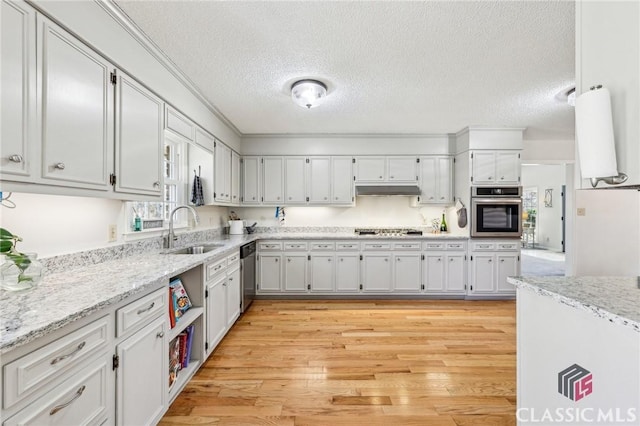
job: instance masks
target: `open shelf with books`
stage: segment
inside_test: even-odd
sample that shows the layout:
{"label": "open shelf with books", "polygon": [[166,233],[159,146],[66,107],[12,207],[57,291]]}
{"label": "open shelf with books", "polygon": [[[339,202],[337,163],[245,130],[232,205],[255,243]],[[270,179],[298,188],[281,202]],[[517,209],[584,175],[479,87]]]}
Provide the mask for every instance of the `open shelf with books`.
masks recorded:
{"label": "open shelf with books", "polygon": [[204,306],[205,296],[204,291],[202,266],[197,266],[174,277],[170,280],[167,292],[169,300],[169,321],[171,328],[169,332],[168,364],[169,402],[174,399],[202,364],[204,355]]}

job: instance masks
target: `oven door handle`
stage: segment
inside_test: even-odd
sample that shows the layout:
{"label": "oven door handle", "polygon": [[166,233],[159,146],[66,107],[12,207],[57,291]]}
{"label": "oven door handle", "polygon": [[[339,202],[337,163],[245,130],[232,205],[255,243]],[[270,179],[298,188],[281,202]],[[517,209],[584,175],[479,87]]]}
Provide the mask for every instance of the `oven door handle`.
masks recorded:
{"label": "oven door handle", "polygon": [[522,204],[522,199],[514,197],[515,198],[472,198],[472,203],[475,204],[481,204],[479,203],[486,204]]}

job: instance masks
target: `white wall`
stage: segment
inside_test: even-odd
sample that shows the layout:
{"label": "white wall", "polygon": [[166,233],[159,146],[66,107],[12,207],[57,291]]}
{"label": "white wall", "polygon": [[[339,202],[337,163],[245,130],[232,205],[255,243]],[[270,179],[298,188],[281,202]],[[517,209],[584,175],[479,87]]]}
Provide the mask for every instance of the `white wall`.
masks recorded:
{"label": "white wall", "polygon": [[[561,199],[562,185],[565,184],[565,168],[561,165],[524,165],[522,168],[522,185],[524,190],[532,187],[536,187],[538,191],[538,202],[536,222],[536,245],[557,251],[562,251],[562,224],[561,220],[562,214]],[[544,198],[546,189],[552,189],[552,207],[545,207]]]}
{"label": "white wall", "polygon": [[[98,198],[13,193],[10,198],[16,205],[16,209],[2,208],[2,227],[23,238],[17,247],[20,252],[37,252],[40,258],[105,247],[123,243],[125,239],[123,233],[128,224],[124,223],[123,201]],[[201,220],[200,225],[195,229],[216,228],[225,225],[227,218],[227,207],[199,207],[197,210]],[[112,243],[108,242],[109,224],[116,224],[118,228],[118,240]],[[150,234],[133,234],[137,238],[157,236],[158,231]]]}
{"label": "white wall", "polygon": [[566,163],[573,163],[575,159],[575,140],[523,140],[523,149],[521,159],[523,163],[561,164]]}
{"label": "white wall", "polygon": [[[581,94],[594,85],[602,85],[610,90],[618,170],[628,175],[629,179],[626,184],[640,184],[640,3],[636,1],[578,1],[576,7],[576,93]],[[579,187],[586,188],[591,186],[585,179]]]}

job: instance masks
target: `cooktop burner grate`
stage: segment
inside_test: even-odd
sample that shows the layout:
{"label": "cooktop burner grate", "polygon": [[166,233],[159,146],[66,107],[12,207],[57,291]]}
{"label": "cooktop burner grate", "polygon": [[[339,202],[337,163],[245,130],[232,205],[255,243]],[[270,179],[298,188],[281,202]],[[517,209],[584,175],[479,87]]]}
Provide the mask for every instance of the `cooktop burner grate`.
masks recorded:
{"label": "cooktop burner grate", "polygon": [[358,228],[354,230],[357,235],[368,235],[391,236],[418,235],[423,235],[422,231],[414,229],[406,228],[384,228],[380,229],[362,228]]}

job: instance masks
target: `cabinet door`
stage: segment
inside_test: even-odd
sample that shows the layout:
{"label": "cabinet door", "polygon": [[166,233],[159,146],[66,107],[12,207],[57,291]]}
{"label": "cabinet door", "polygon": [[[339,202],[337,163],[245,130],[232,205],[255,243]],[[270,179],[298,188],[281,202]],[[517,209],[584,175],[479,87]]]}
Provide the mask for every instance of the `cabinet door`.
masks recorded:
{"label": "cabinet door", "polygon": [[240,280],[240,270],[238,266],[237,268],[228,274],[227,278],[226,293],[227,328],[229,328],[233,325],[240,314],[241,293]]}
{"label": "cabinet door", "polygon": [[163,138],[163,104],[162,100],[140,85],[124,73],[118,71],[116,89],[116,137],[115,144],[116,162],[115,166],[116,174],[116,181],[115,190],[119,192],[147,195],[161,195],[162,185],[161,173]]}
{"label": "cabinet door", "polygon": [[466,291],[465,287],[466,279],[466,263],[464,254],[450,254],[445,257],[446,271],[446,291],[453,293],[460,293],[464,294]]}
{"label": "cabinet door", "polygon": [[501,151],[496,153],[496,183],[505,184],[518,184],[520,181],[520,172],[521,168],[520,161],[520,153],[508,151]]}
{"label": "cabinet door", "polygon": [[42,175],[44,180],[60,185],[103,190],[109,190],[109,177],[113,167],[114,91],[109,76],[114,69],[113,65],[78,41],[64,30],[38,14],[38,90],[41,95],[38,117],[42,139]]}
{"label": "cabinet door", "polygon": [[353,159],[350,157],[331,157],[331,176],[332,198],[332,204],[351,204],[353,201],[353,190],[354,186],[353,175]]}
{"label": "cabinet door", "polygon": [[330,157],[311,157],[309,160],[309,202],[313,204],[327,204],[332,202],[331,197],[331,161]]}
{"label": "cabinet door", "polygon": [[281,254],[260,254],[258,262],[258,291],[263,292],[280,292],[281,288],[282,271],[281,264]]}
{"label": "cabinet door", "polygon": [[220,142],[216,142],[215,147],[215,199],[217,202],[228,203],[230,200],[230,194],[231,190],[230,186],[231,178],[231,152],[230,148]]}
{"label": "cabinet door", "polygon": [[247,205],[253,205],[260,204],[260,179],[261,175],[260,170],[260,157],[243,157],[241,161],[242,169],[242,181],[241,185],[242,189],[241,200],[242,204]]}
{"label": "cabinet door", "polygon": [[515,287],[507,282],[507,277],[520,275],[520,266],[519,255],[512,253],[508,254],[499,254],[496,256],[497,266],[497,289],[498,293],[515,294]]}
{"label": "cabinet door", "polygon": [[491,254],[474,254],[471,263],[472,267],[470,289],[472,293],[493,293],[495,288],[494,284],[496,280],[494,262],[495,256]]}
{"label": "cabinet door", "polygon": [[199,173],[203,192],[205,205],[211,205],[214,200],[213,196],[214,190],[214,156],[212,152],[207,150],[196,144],[191,143],[187,143],[188,169],[187,167],[188,179],[187,178],[188,189],[187,196],[189,200],[189,204],[191,204],[191,197],[194,174]]}
{"label": "cabinet door", "polygon": [[167,397],[169,380],[167,331],[166,315],[163,315],[118,345],[116,349],[120,362],[116,377],[117,383],[116,402],[117,424],[124,425],[131,425],[154,424],[159,420],[163,412]]}
{"label": "cabinet door", "polygon": [[240,169],[241,171],[240,162],[240,156],[235,151],[231,151],[231,203],[237,206],[240,202]]}
{"label": "cabinet door", "polygon": [[495,183],[495,173],[496,169],[495,164],[495,151],[489,151],[485,152],[479,151],[474,151],[472,154],[472,184],[478,184]]}
{"label": "cabinet door", "polygon": [[335,277],[336,292],[358,292],[360,284],[360,255],[351,253],[349,254],[336,254]]}
{"label": "cabinet door", "polygon": [[306,204],[306,158],[300,157],[285,157],[284,162],[285,186],[285,197],[284,199],[286,204]]}
{"label": "cabinet door", "polygon": [[1,89],[0,160],[0,174],[4,180],[33,181],[33,168],[40,160],[37,154],[36,125],[36,11],[24,2],[1,1],[1,52],[2,56],[1,67]]}
{"label": "cabinet door", "polygon": [[418,178],[417,167],[417,157],[387,157],[388,169],[388,181],[393,182],[406,182],[417,183]]}
{"label": "cabinet door", "polygon": [[396,254],[393,256],[394,262],[394,290],[402,292],[420,293],[422,284],[421,265],[422,262],[420,254]]}
{"label": "cabinet door", "polygon": [[427,292],[440,293],[445,291],[446,270],[445,269],[445,257],[443,254],[435,253],[427,253],[425,256],[425,287]]}
{"label": "cabinet door", "polygon": [[334,255],[326,254],[322,255],[318,254],[316,255],[311,255],[310,268],[310,279],[311,291],[326,292],[334,292]]}
{"label": "cabinet door", "polygon": [[195,131],[195,143],[205,149],[214,152],[216,145],[215,138],[203,130],[196,126]]}
{"label": "cabinet door", "polygon": [[438,176],[439,178],[438,166],[439,162],[437,157],[420,157],[420,184],[421,194],[419,200],[420,204],[427,204],[436,203],[438,199],[438,191],[439,187]]}
{"label": "cabinet door", "polygon": [[355,170],[356,181],[369,182],[380,182],[386,180],[386,157],[356,157]]}
{"label": "cabinet door", "polygon": [[227,313],[226,309],[227,303],[227,296],[226,292],[227,280],[226,275],[222,274],[221,276],[206,284],[206,329],[207,355],[213,350],[223,337],[227,328]]}
{"label": "cabinet door", "polygon": [[386,253],[369,253],[363,255],[362,275],[363,277],[363,290],[366,292],[389,292],[392,288],[392,268],[391,255]]}
{"label": "cabinet door", "polygon": [[283,159],[279,157],[264,157],[262,162],[263,170],[263,202],[266,203],[279,205],[284,203],[283,188]]}
{"label": "cabinet door", "polygon": [[307,280],[308,274],[307,270],[308,260],[306,254],[286,254],[283,256],[284,264],[284,290],[294,292],[307,292]]}
{"label": "cabinet door", "polygon": [[438,202],[443,203],[453,203],[453,159],[450,157],[439,157],[437,160],[437,177],[436,181],[437,189],[436,194]]}

